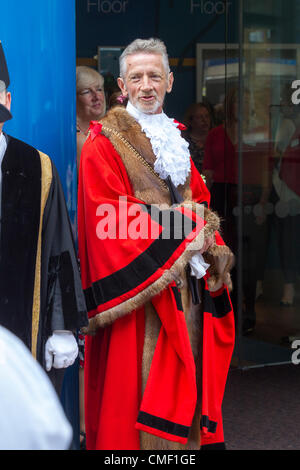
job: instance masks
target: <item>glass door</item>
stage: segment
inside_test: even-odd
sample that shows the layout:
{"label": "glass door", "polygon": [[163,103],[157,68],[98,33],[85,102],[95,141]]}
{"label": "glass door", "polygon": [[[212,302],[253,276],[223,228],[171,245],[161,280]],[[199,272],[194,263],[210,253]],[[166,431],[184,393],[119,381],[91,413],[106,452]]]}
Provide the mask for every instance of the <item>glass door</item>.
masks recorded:
{"label": "glass door", "polygon": [[[300,84],[300,8],[298,0],[265,0],[240,0],[239,5],[237,43],[226,41],[221,44],[197,44],[197,101],[207,100],[213,105],[216,118],[216,126],[220,126],[214,145],[207,149],[203,167],[212,196],[212,206],[223,217],[222,236],[235,254],[236,262],[232,274],[234,288],[231,294],[235,312],[237,331],[236,349],[232,365],[240,367],[254,367],[270,364],[289,363],[297,359],[297,350],[300,344],[300,301],[299,297],[300,271]],[[226,18],[227,23],[232,22],[230,18]]]}

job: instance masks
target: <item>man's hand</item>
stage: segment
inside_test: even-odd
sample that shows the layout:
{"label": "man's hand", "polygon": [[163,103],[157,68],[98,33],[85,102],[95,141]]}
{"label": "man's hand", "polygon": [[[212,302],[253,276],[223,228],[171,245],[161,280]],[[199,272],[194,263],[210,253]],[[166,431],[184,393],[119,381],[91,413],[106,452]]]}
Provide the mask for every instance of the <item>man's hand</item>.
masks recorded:
{"label": "man's hand", "polygon": [[214,256],[208,257],[208,261],[211,265],[210,272],[211,276],[208,280],[208,286],[209,290],[213,292],[219,290],[224,284],[228,286],[229,290],[233,289],[232,288],[232,284],[230,275],[230,271],[234,263],[234,257],[231,251],[222,253],[218,254],[218,256]]}
{"label": "man's hand", "polygon": [[45,347],[45,354],[46,370],[49,371],[51,370],[52,366],[57,369],[66,368],[72,365],[75,361],[78,354],[78,346],[74,336],[71,331],[61,330],[55,330],[52,335],[47,341]]}

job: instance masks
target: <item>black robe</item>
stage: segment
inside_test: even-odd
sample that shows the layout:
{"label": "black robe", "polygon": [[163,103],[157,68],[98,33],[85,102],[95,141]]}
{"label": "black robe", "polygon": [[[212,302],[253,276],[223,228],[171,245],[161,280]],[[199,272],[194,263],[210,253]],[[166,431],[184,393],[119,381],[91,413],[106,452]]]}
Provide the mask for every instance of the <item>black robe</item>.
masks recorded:
{"label": "black robe", "polygon": [[76,330],[87,324],[86,306],[82,290],[78,262],[70,223],[58,172],[49,157],[23,142],[6,135],[7,147],[2,162],[1,227],[0,250],[0,324],[16,334],[27,346],[44,368],[44,353],[46,341],[54,329]]}

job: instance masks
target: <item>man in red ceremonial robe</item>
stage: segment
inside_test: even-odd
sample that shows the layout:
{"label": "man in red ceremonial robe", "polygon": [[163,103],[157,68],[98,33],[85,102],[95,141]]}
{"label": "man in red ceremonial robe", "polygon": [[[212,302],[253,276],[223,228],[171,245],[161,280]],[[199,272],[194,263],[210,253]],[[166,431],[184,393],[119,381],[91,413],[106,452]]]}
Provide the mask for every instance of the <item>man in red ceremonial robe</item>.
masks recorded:
{"label": "man in red ceremonial robe", "polygon": [[191,160],[187,143],[181,136],[182,126],[162,112],[165,94],[172,91],[173,75],[170,71],[165,45],[158,39],[141,40],[137,39],[125,49],[120,59],[120,76],[118,83],[124,96],[128,98],[128,106],[114,106],[101,121],[91,123],[89,134],[82,151],[79,175],[78,226],[82,280],[89,316],[89,325],[86,330],[85,371],[85,405],[87,449],[122,450],[225,448],[221,407],[226,380],[234,344],[234,319],[229,295],[232,254],[218,233],[219,219],[209,208],[209,192]]}

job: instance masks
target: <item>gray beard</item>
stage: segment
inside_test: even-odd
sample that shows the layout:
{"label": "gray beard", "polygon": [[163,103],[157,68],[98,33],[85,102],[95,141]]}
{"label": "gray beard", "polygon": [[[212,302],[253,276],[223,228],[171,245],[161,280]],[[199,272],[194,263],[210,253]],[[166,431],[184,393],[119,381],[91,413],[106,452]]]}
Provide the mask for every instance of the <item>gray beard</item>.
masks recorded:
{"label": "gray beard", "polygon": [[141,112],[145,114],[155,114],[158,109],[161,105],[161,104],[156,98],[156,102],[153,104],[152,108],[149,108],[146,110],[139,105],[141,104],[137,102],[134,106]]}

